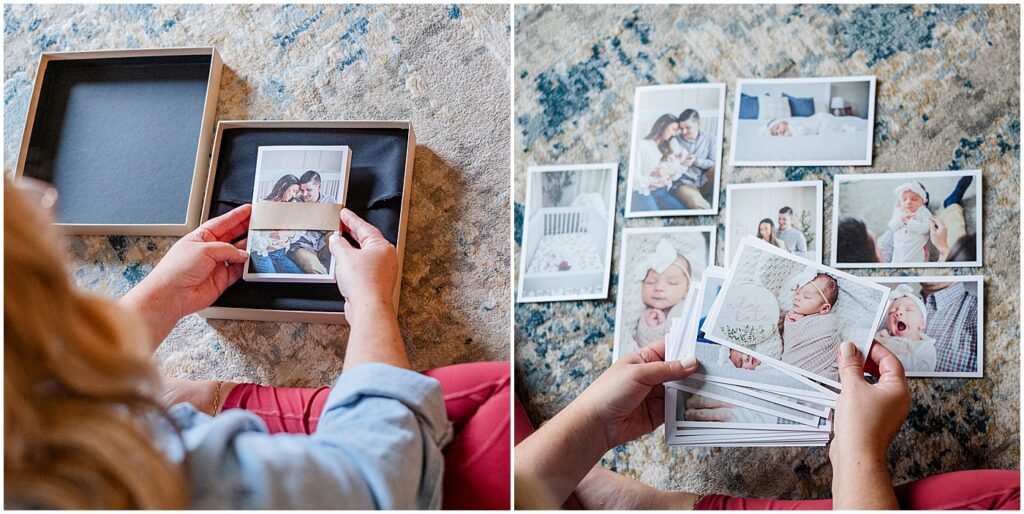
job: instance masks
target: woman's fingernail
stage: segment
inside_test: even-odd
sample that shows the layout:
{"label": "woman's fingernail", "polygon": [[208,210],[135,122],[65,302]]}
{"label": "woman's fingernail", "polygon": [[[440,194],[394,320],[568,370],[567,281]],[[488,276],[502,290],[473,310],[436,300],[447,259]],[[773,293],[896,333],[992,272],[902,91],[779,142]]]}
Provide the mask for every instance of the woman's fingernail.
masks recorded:
{"label": "woman's fingernail", "polygon": [[685,369],[689,369],[697,365],[697,361],[695,357],[691,356],[688,356],[680,360],[680,362]]}
{"label": "woman's fingernail", "polygon": [[844,357],[848,357],[857,355],[857,349],[852,342],[844,342],[840,348],[841,355]]}
{"label": "woman's fingernail", "polygon": [[249,257],[249,253],[245,250],[241,250],[240,248],[239,252],[240,254],[243,258],[247,258]]}

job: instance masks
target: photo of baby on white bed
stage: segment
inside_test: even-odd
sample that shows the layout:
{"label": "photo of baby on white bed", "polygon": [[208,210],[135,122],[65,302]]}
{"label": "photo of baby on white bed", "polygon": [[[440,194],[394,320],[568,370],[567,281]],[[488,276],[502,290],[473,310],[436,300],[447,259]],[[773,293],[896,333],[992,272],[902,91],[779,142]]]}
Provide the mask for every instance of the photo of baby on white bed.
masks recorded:
{"label": "photo of baby on white bed", "polygon": [[[339,224],[337,214],[345,200],[350,162],[350,149],[346,146],[260,146],[258,152],[253,197],[253,210],[246,245],[250,258],[243,274],[243,280],[255,282],[333,282],[335,277],[334,262],[327,240]],[[295,208],[276,211],[273,216],[266,216],[260,211],[268,203],[315,204],[328,207],[302,210]],[[262,226],[269,217],[269,226]]]}
{"label": "photo of baby on white bed", "polygon": [[929,277],[898,277],[876,278],[872,280],[891,289],[885,315],[875,335],[875,342],[886,347],[900,359],[909,377],[981,377],[983,326],[981,316],[983,301],[983,276],[934,276]]}
{"label": "photo of baby on white bed", "polygon": [[664,338],[671,325],[671,320],[682,316],[685,303],[692,285],[700,281],[705,268],[713,262],[715,234],[715,227],[705,226],[627,228],[623,230],[619,269],[616,317],[614,359]]}
{"label": "photo of baby on white bed", "polygon": [[832,261],[836,267],[909,267],[976,266],[981,264],[981,219],[980,170],[958,171],[837,175],[834,183]]}
{"label": "photo of baby on white bed", "polygon": [[870,165],[872,158],[875,88],[875,76],[853,77],[770,79],[742,79],[737,81],[737,95],[734,109],[730,163],[735,166],[797,166]]}
{"label": "photo of baby on white bed", "polygon": [[612,236],[614,221],[617,172],[617,163],[529,167],[527,174],[527,188],[519,274],[517,303],[607,298],[611,263]]}
{"label": "photo of baby on white bed", "polygon": [[877,284],[792,255],[778,247],[748,235],[741,243],[722,290],[711,309],[705,327],[708,339],[750,354],[763,364],[769,362],[835,388],[839,388],[837,358],[839,345],[846,340],[856,345],[862,356],[866,355],[887,303],[888,289]]}
{"label": "photo of baby on white bed", "polygon": [[725,84],[680,84],[640,87],[636,89],[626,204],[626,217],[717,214],[722,133],[724,116]]}
{"label": "photo of baby on white bed", "polygon": [[725,245],[725,264],[729,264],[741,240],[748,235],[753,235],[793,254],[817,262],[821,262],[823,197],[821,181],[792,181],[787,182],[728,184],[726,192]]}

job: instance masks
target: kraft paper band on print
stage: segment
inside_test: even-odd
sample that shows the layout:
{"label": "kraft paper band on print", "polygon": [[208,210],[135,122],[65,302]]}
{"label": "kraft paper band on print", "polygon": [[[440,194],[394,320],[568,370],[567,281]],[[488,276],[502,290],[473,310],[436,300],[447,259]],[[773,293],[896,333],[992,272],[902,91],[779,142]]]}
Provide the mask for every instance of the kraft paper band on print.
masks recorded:
{"label": "kraft paper band on print", "polygon": [[339,215],[343,205],[327,203],[275,202],[257,202],[252,205],[252,210],[249,226],[250,230],[303,230],[336,231],[340,228]]}
{"label": "kraft paper band on print", "polygon": [[[748,236],[741,242],[734,264],[706,321],[708,339],[728,347],[744,351],[777,367],[792,371],[837,390],[841,389],[836,361],[841,341],[853,341],[864,360],[873,340],[875,330],[884,313],[889,289],[875,283],[792,255],[752,236]],[[770,288],[780,303],[777,307],[792,306],[781,318],[784,334],[787,323],[794,322],[789,327],[789,346],[777,328],[762,339],[750,339],[751,329],[747,326],[735,325],[737,313],[745,313],[736,302],[745,301],[745,297],[732,298],[728,311],[723,307],[737,284],[744,288]],[[794,305],[797,289],[791,297],[785,289],[808,272],[824,274],[823,281],[834,281],[837,298],[835,307],[826,311],[800,312],[806,304]],[[773,355],[751,350],[749,346],[766,346]],[[812,321],[801,326],[794,326],[805,319]],[[736,273],[741,267],[744,271],[740,279]],[[793,312],[799,317],[794,320],[788,319]],[[729,317],[723,322],[723,310]],[[730,325],[723,329],[722,323]],[[781,303],[784,296],[788,301]]]}

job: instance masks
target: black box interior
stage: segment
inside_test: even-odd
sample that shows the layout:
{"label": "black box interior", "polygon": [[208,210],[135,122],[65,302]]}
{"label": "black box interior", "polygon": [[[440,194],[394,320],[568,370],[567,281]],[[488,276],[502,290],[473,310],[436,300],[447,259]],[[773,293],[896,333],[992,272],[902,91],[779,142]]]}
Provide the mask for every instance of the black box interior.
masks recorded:
{"label": "black box interior", "polygon": [[51,182],[59,192],[56,213],[58,222],[76,224],[185,224],[195,170],[212,61],[212,55],[192,55],[69,60],[51,60],[46,65],[33,122],[23,175]]}
{"label": "black box interior", "polygon": [[[389,242],[397,244],[401,212],[409,130],[394,128],[235,128],[223,129],[218,157],[210,189],[209,218],[215,217],[252,200],[258,150],[259,146],[300,145],[347,145],[352,152],[346,206],[380,229]],[[334,312],[343,311],[343,299],[335,284],[247,282],[239,279],[212,306],[217,307]]]}

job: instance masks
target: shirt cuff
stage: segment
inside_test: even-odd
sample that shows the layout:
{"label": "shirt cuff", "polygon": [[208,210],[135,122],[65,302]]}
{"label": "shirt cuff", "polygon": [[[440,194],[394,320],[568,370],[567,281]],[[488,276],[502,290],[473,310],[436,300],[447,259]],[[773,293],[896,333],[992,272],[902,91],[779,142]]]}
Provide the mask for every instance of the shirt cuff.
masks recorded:
{"label": "shirt cuff", "polygon": [[342,373],[330,393],[323,412],[336,408],[352,408],[364,398],[371,397],[393,399],[401,403],[417,416],[438,447],[444,446],[451,438],[451,425],[447,418],[442,390],[438,381],[417,372],[381,363],[368,363],[359,365]]}

